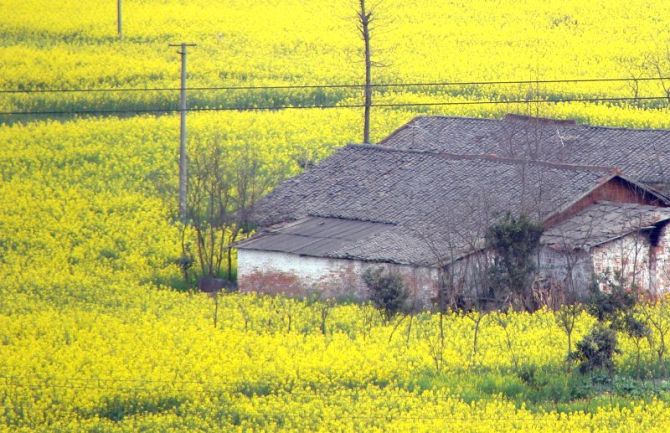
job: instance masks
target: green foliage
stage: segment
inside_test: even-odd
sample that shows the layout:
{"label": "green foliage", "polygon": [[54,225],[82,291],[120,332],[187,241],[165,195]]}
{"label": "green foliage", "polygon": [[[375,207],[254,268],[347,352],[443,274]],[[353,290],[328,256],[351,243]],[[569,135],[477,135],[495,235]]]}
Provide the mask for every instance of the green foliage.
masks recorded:
{"label": "green foliage", "polygon": [[519,405],[531,405],[539,408],[545,406],[552,408],[558,403],[572,403],[576,406],[580,405],[579,400],[594,398],[601,390],[580,374],[566,374],[560,369],[529,364],[514,373],[507,371],[483,371],[475,375],[470,376],[464,382],[462,372],[457,371],[437,373],[433,370],[417,372],[413,377],[412,382],[402,385],[411,391],[417,392],[440,389],[445,389],[449,390],[458,389],[461,397],[468,402],[476,402],[481,401],[492,396],[501,395]]}
{"label": "green foliage", "polygon": [[370,299],[376,307],[382,310],[386,320],[390,320],[397,314],[407,310],[407,305],[409,294],[405,286],[399,273],[394,271],[386,271],[380,267],[378,268],[370,268],[365,271],[363,275],[363,279],[370,292]]}
{"label": "green foliage", "polygon": [[489,271],[494,298],[499,305],[505,306],[510,305],[530,311],[537,309],[538,305],[533,298],[531,291],[531,285],[533,274],[536,268],[536,261],[534,257],[538,250],[540,238],[543,231],[542,224],[532,221],[527,215],[515,216],[507,212],[502,219],[488,229],[485,236],[487,246],[494,255],[494,262]]}
{"label": "green foliage", "polygon": [[622,324],[622,329],[626,334],[635,339],[648,338],[651,334],[651,330],[644,321],[636,317],[632,314],[626,315]]}
{"label": "green foliage", "polygon": [[589,333],[578,343],[576,351],[570,356],[581,364],[579,366],[581,373],[607,372],[610,376],[614,371],[615,367],[613,358],[616,353],[618,353],[616,332],[612,329],[599,324],[593,327]]}
{"label": "green foliage", "polygon": [[183,397],[164,395],[165,396],[143,397],[128,397],[116,396],[104,398],[100,406],[93,412],[102,418],[106,418],[113,421],[122,421],[124,418],[136,415],[156,414],[169,411],[173,411],[179,408],[185,401]]}
{"label": "green foliage", "polygon": [[617,284],[610,284],[607,291],[602,291],[596,286],[593,287],[589,299],[587,300],[588,310],[599,322],[609,322],[615,329],[622,329],[625,325],[625,320],[626,316],[631,314],[638,301],[638,297],[636,292],[632,290],[627,290],[623,287]]}
{"label": "green foliage", "polygon": [[[616,351],[616,336],[617,332],[623,332],[635,342],[636,350],[636,359],[635,363],[638,378],[640,376],[641,356],[641,340],[651,336],[651,329],[638,312],[639,295],[635,289],[628,290],[618,283],[610,283],[607,291],[601,291],[598,286],[593,287],[591,295],[588,300],[587,309],[598,321],[598,325],[578,345],[578,352],[582,349],[580,371],[591,371],[604,368],[610,373],[614,370],[613,360],[605,360],[611,350]],[[601,352],[594,351],[594,346],[599,344],[603,347]],[[608,339],[610,333],[613,339],[613,345]],[[608,334],[603,331],[607,326]],[[617,278],[609,281],[621,281]]]}

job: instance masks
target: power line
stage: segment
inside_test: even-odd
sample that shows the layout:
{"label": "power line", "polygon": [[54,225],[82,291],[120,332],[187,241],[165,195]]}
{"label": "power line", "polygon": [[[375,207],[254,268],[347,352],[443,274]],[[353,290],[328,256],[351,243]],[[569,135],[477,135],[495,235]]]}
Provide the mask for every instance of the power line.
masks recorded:
{"label": "power line", "polygon": [[[481,85],[541,84],[576,83],[602,82],[655,81],[663,81],[670,80],[670,77],[615,78],[554,79],[540,80],[513,80],[491,81],[454,81],[401,83],[374,83],[369,86],[375,88],[422,87],[436,87]],[[365,84],[344,83],[340,84],[316,84],[294,85],[269,85],[247,86],[226,86],[192,87],[185,89],[189,91],[245,90],[263,90],[337,88],[351,88],[360,89],[365,88]],[[156,87],[154,88],[72,88],[50,89],[0,89],[0,94],[23,93],[82,93],[105,92],[146,92],[179,91],[181,87]]]}
{"label": "power line", "polygon": [[[452,106],[485,105],[523,104],[544,103],[587,102],[608,102],[669,100],[669,96],[651,96],[649,97],[607,97],[589,98],[545,99],[528,99],[481,101],[457,101],[402,103],[383,103],[373,104],[373,107],[382,108],[417,107],[426,106]],[[184,111],[178,108],[163,108],[159,109],[136,109],[102,110],[56,111],[8,111],[0,112],[0,115],[50,115],[123,114],[178,113]],[[341,104],[337,105],[285,105],[250,107],[195,107],[184,110],[190,112],[240,111],[266,111],[288,109],[326,109],[363,108],[365,104]]]}

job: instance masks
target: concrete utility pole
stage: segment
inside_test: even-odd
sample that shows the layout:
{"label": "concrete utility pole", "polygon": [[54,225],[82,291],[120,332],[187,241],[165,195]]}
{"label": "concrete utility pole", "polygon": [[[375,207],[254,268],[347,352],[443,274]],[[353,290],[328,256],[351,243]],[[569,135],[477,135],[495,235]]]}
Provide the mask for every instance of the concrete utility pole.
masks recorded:
{"label": "concrete utility pole", "polygon": [[117,0],[117,32],[119,39],[123,39],[122,22],[122,0]]}
{"label": "concrete utility pole", "polygon": [[187,47],[192,47],[196,44],[182,42],[179,44],[172,44],[168,45],[180,47],[181,63],[180,92],[180,136],[179,159],[179,215],[182,222],[186,222],[186,204],[187,184],[188,180],[187,175],[187,161],[188,163],[186,144],[186,114],[187,110],[186,87],[186,65]]}
{"label": "concrete utility pole", "polygon": [[366,9],[366,5],[365,0],[359,0],[359,4],[360,8],[357,15],[359,32],[364,42],[365,72],[364,103],[364,122],[363,143],[368,144],[370,141],[370,114],[372,103],[371,70],[372,64],[371,57],[370,38],[371,40],[370,25],[374,19],[374,12],[370,10]]}

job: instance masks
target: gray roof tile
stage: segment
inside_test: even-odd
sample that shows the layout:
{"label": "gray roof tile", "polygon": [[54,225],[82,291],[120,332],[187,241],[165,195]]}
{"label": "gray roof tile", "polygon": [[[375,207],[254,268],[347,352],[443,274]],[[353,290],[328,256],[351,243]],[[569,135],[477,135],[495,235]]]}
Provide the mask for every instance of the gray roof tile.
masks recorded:
{"label": "gray roof tile", "polygon": [[[524,162],[489,156],[461,156],[432,152],[397,150],[380,146],[348,145],[306,172],[283,183],[256,204],[254,215],[261,226],[265,227],[311,217],[320,217],[327,220],[309,219],[281,230],[282,237],[269,238],[263,234],[246,243],[241,244],[241,248],[277,250],[310,255],[306,250],[314,247],[299,237],[311,236],[328,238],[332,248],[326,253],[318,252],[330,257],[354,257],[367,260],[379,260],[403,263],[436,263],[436,257],[453,252],[465,253],[499,215],[507,211],[531,213],[540,220],[590,190],[601,181],[612,176],[607,169],[546,163]],[[370,229],[359,224],[366,221],[374,223]],[[284,241],[287,246],[277,246]]]}
{"label": "gray roof tile", "polygon": [[588,248],[605,243],[641,229],[652,227],[661,222],[670,220],[670,208],[666,208],[627,203],[600,202],[593,205],[573,216],[569,219],[545,231],[542,237],[542,243],[559,249]]}
{"label": "gray roof tile", "polygon": [[[281,229],[266,231],[241,244],[241,248],[275,250],[299,254],[432,265],[438,258],[458,256],[480,246],[485,229],[504,211],[524,212],[540,220],[565,207],[611,176],[613,166],[620,169],[627,178],[655,186],[668,186],[666,173],[670,175],[670,131],[583,126],[570,121],[508,116],[500,120],[442,117],[418,117],[392,134],[378,146],[349,145],[306,172],[283,183],[255,206],[255,219],[263,227],[281,224]],[[543,243],[554,245],[593,246],[630,232],[634,221],[654,224],[666,217],[669,210],[636,205],[599,203],[544,233]],[[299,224],[286,224],[298,220]]]}
{"label": "gray roof tile", "polygon": [[501,120],[448,117],[417,117],[380,142],[385,146],[402,149],[442,151],[459,154],[495,154],[505,156],[518,157],[532,153],[535,159],[602,166],[618,167],[628,176],[652,185],[670,182],[670,130],[616,128],[578,125],[573,121],[561,121],[509,115]]}

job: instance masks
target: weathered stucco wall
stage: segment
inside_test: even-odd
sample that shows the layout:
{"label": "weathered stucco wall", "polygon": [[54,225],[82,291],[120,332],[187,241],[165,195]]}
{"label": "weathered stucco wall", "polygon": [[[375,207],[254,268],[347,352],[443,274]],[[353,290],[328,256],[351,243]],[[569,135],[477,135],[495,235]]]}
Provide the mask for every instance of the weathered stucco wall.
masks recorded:
{"label": "weathered stucco wall", "polygon": [[537,276],[534,283],[536,290],[541,291],[541,295],[547,298],[547,303],[561,303],[574,297],[586,294],[594,280],[594,272],[591,257],[588,253],[582,250],[577,250],[565,252],[544,246],[540,251]]}
{"label": "weathered stucco wall", "polygon": [[304,296],[314,292],[322,293],[326,297],[365,299],[368,295],[367,288],[361,277],[367,268],[380,266],[399,272],[412,297],[421,306],[428,307],[436,295],[438,273],[436,269],[384,263],[377,263],[348,260],[310,257],[278,252],[272,252],[240,249],[238,253],[238,284],[240,291]]}
{"label": "weathered stucco wall", "polygon": [[[534,289],[539,298],[550,305],[564,302],[567,290],[574,290],[581,295],[585,294],[594,281],[598,282],[601,290],[608,290],[613,282],[630,288],[634,283],[640,289],[653,295],[670,292],[670,224],[654,231],[650,230],[616,239],[593,248],[590,252],[581,251],[568,254],[546,247],[540,251],[537,275],[534,284]],[[368,290],[361,277],[367,268],[380,266],[399,272],[418,306],[429,307],[437,297],[439,272],[435,268],[302,256],[293,254],[242,249],[238,251],[238,284],[241,291],[305,296],[316,292],[326,297],[364,299],[368,297]],[[456,262],[450,267],[452,274],[446,273],[452,285],[453,296],[471,296],[482,289],[486,270],[492,259],[484,253],[477,253]]]}

